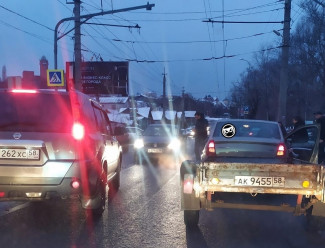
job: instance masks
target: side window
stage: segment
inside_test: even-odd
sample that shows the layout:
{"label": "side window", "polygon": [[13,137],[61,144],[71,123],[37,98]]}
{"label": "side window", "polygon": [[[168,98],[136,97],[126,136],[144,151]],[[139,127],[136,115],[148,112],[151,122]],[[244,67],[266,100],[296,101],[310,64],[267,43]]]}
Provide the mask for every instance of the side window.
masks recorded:
{"label": "side window", "polygon": [[104,117],[106,125],[107,134],[111,136],[115,135],[114,134],[112,130],[113,130],[112,127],[112,126],[107,114],[105,112]]}
{"label": "side window", "polygon": [[94,109],[88,98],[83,97],[79,96],[78,99],[81,112],[81,115],[83,122],[87,124],[88,131],[93,132],[97,130],[97,125],[95,117]]}
{"label": "side window", "polygon": [[106,122],[105,117],[104,119],[104,114],[102,110],[96,107],[94,107],[94,111],[97,125],[98,129],[102,132],[100,133],[105,133],[105,134],[107,133]]}
{"label": "side window", "polygon": [[315,157],[315,155],[314,151],[318,135],[318,128],[314,126],[310,126],[312,127],[304,127],[295,131],[288,135],[286,139],[288,143],[292,153],[293,159],[296,159],[304,161],[309,161],[313,160],[313,154]]}

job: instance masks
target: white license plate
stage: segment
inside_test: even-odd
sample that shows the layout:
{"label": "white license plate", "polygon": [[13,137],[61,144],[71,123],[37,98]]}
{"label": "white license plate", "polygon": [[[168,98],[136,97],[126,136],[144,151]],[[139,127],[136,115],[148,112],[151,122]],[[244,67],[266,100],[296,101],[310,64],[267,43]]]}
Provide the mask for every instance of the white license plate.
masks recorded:
{"label": "white license plate", "polygon": [[284,187],[285,183],[285,178],[283,177],[270,177],[252,176],[235,176],[235,185],[238,186],[253,186],[272,187]]}
{"label": "white license plate", "polygon": [[152,149],[148,149],[148,153],[161,153],[164,151],[162,149],[154,148],[150,148]]}
{"label": "white license plate", "polygon": [[39,153],[39,149],[0,149],[0,158],[5,159],[23,159],[38,160],[40,156]]}

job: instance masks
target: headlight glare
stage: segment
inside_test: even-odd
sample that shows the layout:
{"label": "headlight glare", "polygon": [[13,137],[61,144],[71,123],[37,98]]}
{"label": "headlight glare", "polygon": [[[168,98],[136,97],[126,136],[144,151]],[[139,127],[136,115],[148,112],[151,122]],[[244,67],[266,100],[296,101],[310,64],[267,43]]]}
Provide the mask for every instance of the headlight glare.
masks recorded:
{"label": "headlight glare", "polygon": [[139,149],[143,148],[144,146],[144,144],[143,139],[136,139],[134,143],[134,148]]}
{"label": "headlight glare", "polygon": [[168,146],[169,149],[175,150],[179,150],[181,146],[181,143],[179,139],[175,138],[173,139],[172,139]]}

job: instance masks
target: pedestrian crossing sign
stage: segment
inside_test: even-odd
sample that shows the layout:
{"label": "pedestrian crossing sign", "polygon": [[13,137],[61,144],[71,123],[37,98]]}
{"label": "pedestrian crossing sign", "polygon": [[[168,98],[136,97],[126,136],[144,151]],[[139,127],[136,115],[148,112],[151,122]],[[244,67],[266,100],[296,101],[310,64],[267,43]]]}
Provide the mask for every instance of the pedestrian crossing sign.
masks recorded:
{"label": "pedestrian crossing sign", "polygon": [[47,85],[50,86],[64,86],[64,72],[63,70],[59,70],[55,69],[56,70],[47,70]]}

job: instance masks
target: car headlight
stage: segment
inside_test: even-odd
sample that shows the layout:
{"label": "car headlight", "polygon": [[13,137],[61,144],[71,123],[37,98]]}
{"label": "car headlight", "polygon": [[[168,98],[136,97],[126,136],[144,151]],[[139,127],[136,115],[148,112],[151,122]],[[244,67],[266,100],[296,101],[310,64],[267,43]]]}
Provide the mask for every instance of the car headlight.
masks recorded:
{"label": "car headlight", "polygon": [[134,148],[139,149],[143,148],[144,147],[144,143],[143,139],[136,139],[134,143]]}
{"label": "car headlight", "polygon": [[181,146],[181,143],[179,139],[175,138],[173,139],[172,139],[168,146],[169,149],[175,150],[179,150]]}

